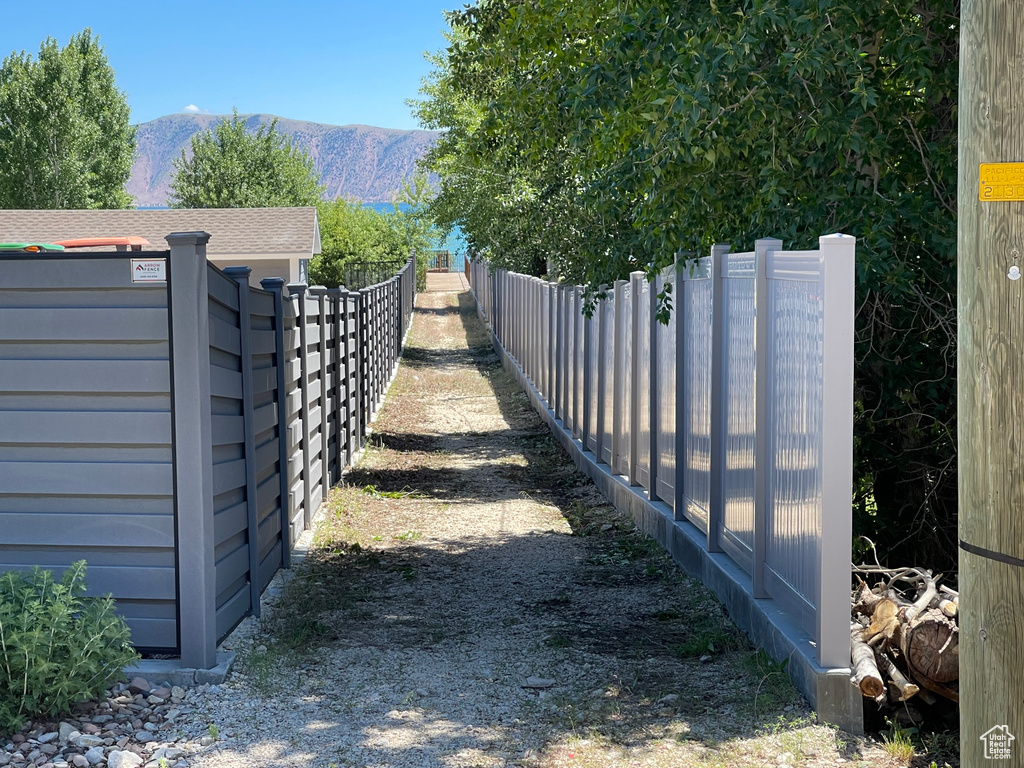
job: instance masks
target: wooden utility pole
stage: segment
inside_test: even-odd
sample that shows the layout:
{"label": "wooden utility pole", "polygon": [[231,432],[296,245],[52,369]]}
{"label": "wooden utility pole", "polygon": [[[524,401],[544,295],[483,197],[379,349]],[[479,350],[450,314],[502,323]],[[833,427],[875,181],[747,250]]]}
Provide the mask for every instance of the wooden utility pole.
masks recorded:
{"label": "wooden utility pole", "polygon": [[[959,109],[958,353],[959,462],[961,762],[965,768],[998,765],[1024,766],[1024,300],[1024,185],[1024,4],[1019,0],[964,0],[961,7],[961,43]],[[1003,747],[1008,751],[1008,757],[992,751]]]}

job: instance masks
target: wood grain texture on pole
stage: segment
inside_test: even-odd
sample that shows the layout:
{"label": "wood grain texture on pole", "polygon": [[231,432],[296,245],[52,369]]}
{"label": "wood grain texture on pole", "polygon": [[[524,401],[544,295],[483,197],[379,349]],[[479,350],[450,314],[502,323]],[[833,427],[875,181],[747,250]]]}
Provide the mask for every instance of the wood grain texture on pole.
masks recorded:
{"label": "wood grain texture on pole", "polygon": [[1008,279],[1008,271],[1016,264],[1024,269],[1024,202],[979,200],[980,163],[1024,163],[1024,5],[1017,0],[967,0],[962,4],[959,115],[958,332],[959,504],[960,634],[961,763],[965,768],[987,765],[982,736],[995,726],[1006,726],[1015,737],[1010,765],[1024,765],[1024,440],[1018,432],[1024,425],[1024,281]]}

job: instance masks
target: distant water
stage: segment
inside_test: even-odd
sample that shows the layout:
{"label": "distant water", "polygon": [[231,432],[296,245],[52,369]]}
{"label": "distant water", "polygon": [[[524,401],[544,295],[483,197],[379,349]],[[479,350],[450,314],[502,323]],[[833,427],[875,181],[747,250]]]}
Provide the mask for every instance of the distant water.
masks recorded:
{"label": "distant water", "polygon": [[[434,247],[439,250],[447,250],[455,254],[463,254],[467,251],[468,245],[463,233],[456,227],[445,241],[436,243]],[[364,203],[363,205],[380,212],[393,212],[394,206],[390,203]]]}
{"label": "distant water", "polygon": [[[446,240],[440,243],[436,243],[434,247],[439,250],[448,250],[455,254],[465,254],[467,250],[468,245],[462,232],[456,227]],[[390,203],[364,203],[363,205],[380,212],[390,212],[394,210],[394,206]],[[169,206],[139,206],[136,210],[168,210]]]}

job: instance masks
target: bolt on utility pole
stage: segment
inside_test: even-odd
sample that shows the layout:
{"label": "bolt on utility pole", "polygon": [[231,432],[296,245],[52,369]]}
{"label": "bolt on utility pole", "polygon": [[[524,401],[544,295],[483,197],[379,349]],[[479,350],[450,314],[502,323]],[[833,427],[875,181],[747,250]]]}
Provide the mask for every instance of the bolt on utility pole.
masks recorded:
{"label": "bolt on utility pole", "polygon": [[1024,265],[1024,4],[1017,0],[964,0],[961,7],[961,43],[959,105],[958,355],[959,523],[961,765],[968,768],[992,765],[992,757],[1008,761],[1002,765],[1024,765],[1024,280],[1020,279]]}

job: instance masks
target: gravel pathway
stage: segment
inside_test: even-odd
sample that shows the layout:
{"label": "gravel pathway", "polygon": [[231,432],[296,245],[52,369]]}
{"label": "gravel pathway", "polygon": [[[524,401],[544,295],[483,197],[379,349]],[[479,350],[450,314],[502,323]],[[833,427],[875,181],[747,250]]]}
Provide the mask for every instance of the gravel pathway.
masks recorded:
{"label": "gravel pathway", "polygon": [[225,685],[191,691],[178,730],[207,744],[186,758],[194,768],[388,766],[759,766],[892,765],[883,751],[817,724],[779,666],[757,653],[727,619],[717,602],[604,500],[558,448],[522,393],[500,367],[466,292],[421,293],[406,355],[361,463],[334,492],[310,553],[266,606],[263,621],[246,625],[233,642],[241,660]]}

